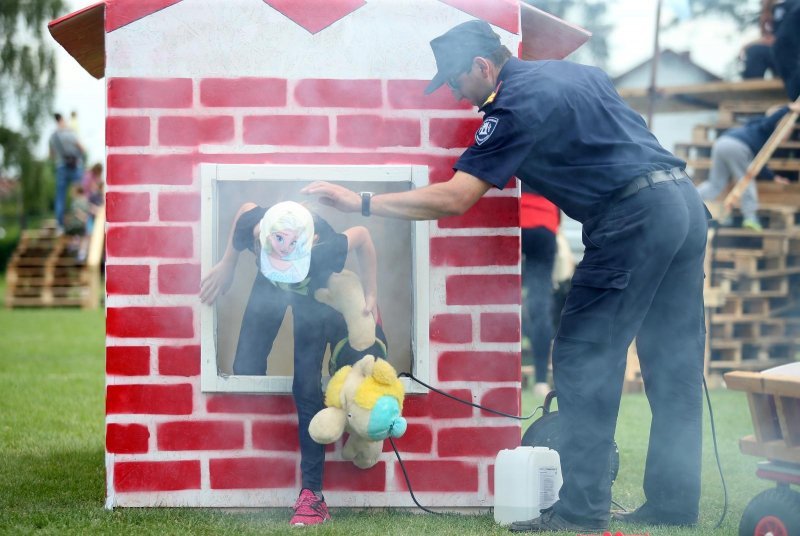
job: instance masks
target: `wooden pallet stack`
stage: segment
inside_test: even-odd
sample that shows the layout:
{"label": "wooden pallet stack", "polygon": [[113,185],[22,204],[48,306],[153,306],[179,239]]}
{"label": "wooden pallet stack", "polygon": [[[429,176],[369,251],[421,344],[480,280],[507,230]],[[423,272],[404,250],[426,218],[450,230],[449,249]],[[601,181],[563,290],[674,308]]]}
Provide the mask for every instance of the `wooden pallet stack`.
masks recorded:
{"label": "wooden pallet stack", "polygon": [[57,236],[53,224],[40,229],[23,231],[18,245],[7,267],[5,304],[7,308],[38,307],[73,307],[98,308],[101,288],[100,271],[104,238],[104,211],[96,217],[95,231],[90,239],[88,255],[84,260],[79,259],[71,236]]}
{"label": "wooden pallet stack", "polygon": [[[723,299],[713,307],[709,307],[709,338],[710,360],[707,367],[713,371],[740,369],[758,370],[795,360],[800,350],[800,260],[800,226],[780,228],[768,227],[760,233],[738,228],[721,228],[708,249],[712,273],[710,283],[722,289]],[[777,213],[772,207],[762,207],[760,213],[785,214],[788,209],[782,206]]]}
{"label": "wooden pallet stack", "polygon": [[84,283],[82,276],[83,263],[76,258],[76,252],[70,249],[70,236],[56,236],[52,229],[23,230],[19,244],[7,267],[6,307],[15,307],[82,306],[85,298]]}
{"label": "wooden pallet stack", "polygon": [[[706,302],[709,319],[708,369],[713,373],[736,369],[760,370],[797,359],[800,355],[800,185],[797,181],[800,170],[800,142],[796,141],[800,128],[797,124],[793,136],[776,150],[769,164],[773,171],[794,180],[790,185],[758,181],[759,201],[759,218],[765,230],[761,233],[741,228],[741,214],[735,211],[732,226],[720,228],[716,236],[711,231],[707,256],[707,281]],[[693,129],[692,142],[676,144],[676,154],[687,161],[688,169],[697,184],[707,178],[711,163],[710,154],[713,141],[726,130],[751,117],[764,114],[770,103],[762,101],[749,102],[734,101],[721,103],[718,123],[711,125],[698,125]]]}

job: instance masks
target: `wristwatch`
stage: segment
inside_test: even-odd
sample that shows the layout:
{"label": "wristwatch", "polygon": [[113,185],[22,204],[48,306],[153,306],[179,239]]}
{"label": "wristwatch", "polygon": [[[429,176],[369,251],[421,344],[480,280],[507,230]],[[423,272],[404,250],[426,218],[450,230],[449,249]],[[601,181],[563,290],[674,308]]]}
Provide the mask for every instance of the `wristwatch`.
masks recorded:
{"label": "wristwatch", "polygon": [[371,199],[373,195],[373,192],[360,192],[361,202],[361,210],[362,216],[368,217],[371,213],[370,208]]}

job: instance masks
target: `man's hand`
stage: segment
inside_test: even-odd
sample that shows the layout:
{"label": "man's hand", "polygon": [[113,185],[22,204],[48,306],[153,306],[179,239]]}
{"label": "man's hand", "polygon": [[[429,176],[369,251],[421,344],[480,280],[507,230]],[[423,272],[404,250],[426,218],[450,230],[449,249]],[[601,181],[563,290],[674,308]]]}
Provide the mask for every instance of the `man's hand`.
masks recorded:
{"label": "man's hand", "polygon": [[773,180],[776,183],[782,185],[787,185],[791,184],[791,181],[786,177],[779,175],[774,175]]}
{"label": "man's hand", "polygon": [[795,112],[800,113],[800,102],[794,101],[788,105],[788,107],[791,112]]}
{"label": "man's hand", "polygon": [[316,196],[321,204],[333,207],[343,212],[360,212],[361,208],[361,198],[359,194],[339,185],[321,181],[315,181],[301,190],[302,194]]}

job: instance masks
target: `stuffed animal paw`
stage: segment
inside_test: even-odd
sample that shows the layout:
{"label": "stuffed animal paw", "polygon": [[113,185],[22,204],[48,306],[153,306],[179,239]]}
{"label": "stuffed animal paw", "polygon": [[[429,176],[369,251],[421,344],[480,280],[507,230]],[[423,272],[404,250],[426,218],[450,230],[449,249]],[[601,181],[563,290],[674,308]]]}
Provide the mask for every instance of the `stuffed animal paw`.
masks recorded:
{"label": "stuffed animal paw", "polygon": [[342,314],[346,324],[347,333],[340,334],[336,343],[332,345],[329,363],[329,372],[332,377],[342,366],[353,365],[367,354],[386,359],[387,355],[387,344],[386,337],[381,326],[371,314],[365,316],[364,311],[366,302],[362,285],[357,275],[347,269],[331,275],[325,288],[318,289],[314,295],[316,300],[329,306]]}

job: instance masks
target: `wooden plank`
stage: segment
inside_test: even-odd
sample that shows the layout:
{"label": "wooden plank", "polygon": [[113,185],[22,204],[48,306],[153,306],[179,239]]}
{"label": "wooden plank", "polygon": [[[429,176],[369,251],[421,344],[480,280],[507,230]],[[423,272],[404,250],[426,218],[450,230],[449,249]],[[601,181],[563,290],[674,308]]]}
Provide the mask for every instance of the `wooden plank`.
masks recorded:
{"label": "wooden plank", "polygon": [[21,267],[53,266],[60,267],[78,267],[83,265],[84,263],[74,258],[52,256],[47,257],[21,258],[16,264],[16,266]]}
{"label": "wooden plank", "polygon": [[752,273],[744,273],[739,272],[741,276],[751,279],[762,279],[786,277],[786,276],[795,275],[800,273],[800,265],[786,268],[765,270],[756,271]]}
{"label": "wooden plank", "polygon": [[800,264],[786,255],[770,255],[765,252],[756,250],[746,252],[717,249],[714,256],[714,266],[715,274],[722,274],[729,272],[738,275],[754,275],[773,273],[777,276],[780,270],[800,269]]}
{"label": "wooden plank", "polygon": [[[778,337],[756,337],[752,338],[740,337],[735,339],[735,342],[742,344],[746,344],[753,347],[759,347],[767,349],[772,346],[783,345],[790,345],[797,346],[800,342],[796,337],[788,336],[782,336]],[[717,341],[712,340],[712,348],[717,348]]]}
{"label": "wooden plank", "polygon": [[763,370],[777,366],[793,362],[795,358],[770,358],[762,360],[760,359],[741,359],[736,362],[725,360],[711,360],[708,367],[717,371],[721,371],[728,373],[732,371],[743,372],[753,372],[757,373]]}
{"label": "wooden plank", "polygon": [[[768,165],[774,172],[797,172],[800,168],[800,161],[793,159],[780,158],[782,159],[773,159],[769,160]],[[687,168],[694,170],[702,169],[709,170],[711,167],[712,163],[710,158],[696,158],[687,160]],[[758,182],[760,188],[762,181]],[[767,180],[762,183],[768,184]],[[791,185],[786,186],[791,187]]]}
{"label": "wooden plank", "polygon": [[787,294],[779,291],[772,291],[752,292],[744,290],[731,290],[729,295],[741,298],[787,298]]}
{"label": "wooden plank", "polygon": [[743,454],[766,458],[770,460],[779,461],[790,463],[800,463],[800,448],[787,446],[783,440],[770,441],[765,443],[757,441],[755,437],[751,436],[746,436],[740,440],[740,449]]}
{"label": "wooden plank", "polygon": [[[681,150],[701,149],[707,152],[707,151],[711,149],[716,140],[702,140],[704,141],[677,142],[674,147],[676,151]],[[800,141],[784,141],[775,148],[778,149],[786,149],[793,150],[800,149]]]}
{"label": "wooden plank", "polygon": [[748,400],[756,439],[761,443],[783,438],[778,417],[775,408],[775,398],[771,395],[760,393],[748,393]]}
{"label": "wooden plank", "polygon": [[799,396],[776,396],[775,399],[776,408],[783,437],[787,445],[791,447],[800,447],[800,397],[800,381],[794,383]]}
{"label": "wooden plank", "polygon": [[[679,111],[694,111],[702,109],[716,109],[723,102],[735,99],[755,101],[762,103],[763,111],[773,104],[785,102],[785,92],[781,80],[771,80],[759,79],[730,82],[726,81],[689,85],[660,87],[656,89],[657,97],[655,104],[655,113],[669,113]],[[649,88],[621,88],[619,93],[628,104],[640,113],[645,113],[648,107],[649,97]]]}
{"label": "wooden plank", "polygon": [[795,397],[800,398],[800,378],[796,377],[766,372],[761,375],[763,379],[764,392],[782,396]]}
{"label": "wooden plank", "polygon": [[[696,124],[692,127],[693,131],[693,140],[697,139],[698,142],[707,141],[710,139],[709,134],[714,131],[715,135],[714,138],[718,137],[718,134],[735,127],[742,126],[742,123],[738,121],[724,121],[719,119],[714,123],[700,123]],[[800,130],[800,124],[794,124],[794,130],[796,131]],[[695,138],[695,131],[697,134],[697,138]]]}
{"label": "wooden plank", "polygon": [[21,298],[13,297],[10,307],[81,307],[83,302],[83,298],[57,298],[49,297],[27,298]]}
{"label": "wooden plank", "polygon": [[724,378],[728,389],[747,392],[760,393],[764,393],[763,379],[762,375],[759,373],[739,371],[725,373]]}
{"label": "wooden plank", "polygon": [[56,286],[67,287],[82,286],[83,284],[82,278],[79,275],[75,276],[63,277],[44,277],[30,276],[20,277],[16,283],[16,286],[21,287],[33,287]]}

